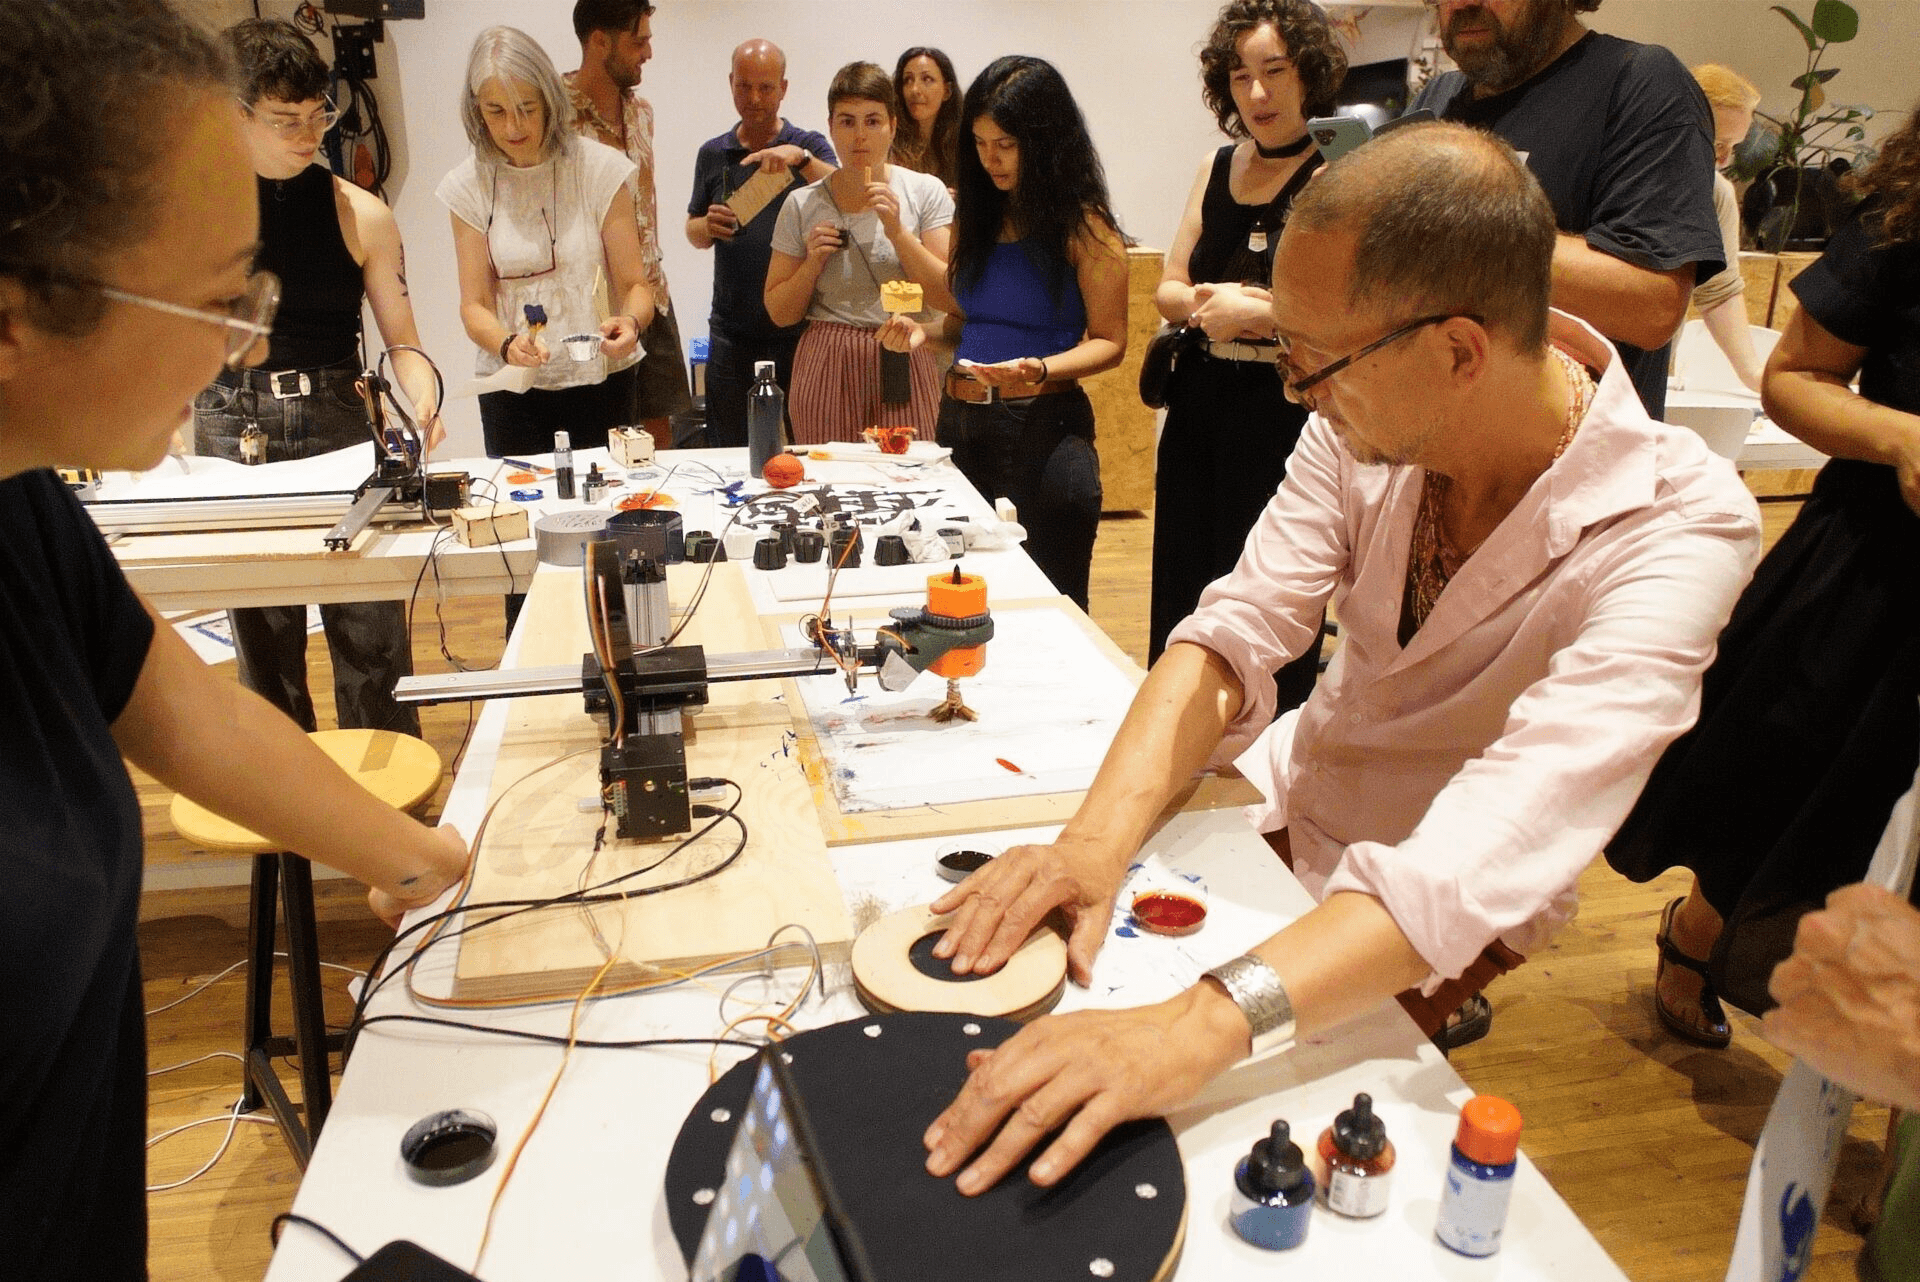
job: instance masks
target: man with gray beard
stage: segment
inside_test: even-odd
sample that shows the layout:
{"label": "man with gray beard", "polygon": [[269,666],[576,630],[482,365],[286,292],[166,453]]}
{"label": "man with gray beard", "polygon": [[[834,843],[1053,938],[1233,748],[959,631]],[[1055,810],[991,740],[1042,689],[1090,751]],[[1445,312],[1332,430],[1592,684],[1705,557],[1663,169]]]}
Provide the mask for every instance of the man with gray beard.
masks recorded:
{"label": "man with gray beard", "polygon": [[1446,119],[1489,130],[1518,150],[1547,192],[1560,232],[1553,261],[1552,304],[1589,322],[1615,343],[1650,416],[1663,416],[1669,344],[1682,321],[1693,284],[1724,266],[1712,202],[1713,124],[1708,103],[1679,60],[1667,50],[1589,31],[1577,15],[1598,9],[1602,0],[1439,0],[1435,5],[1444,49],[1460,68],[1433,80],[1414,103]]}

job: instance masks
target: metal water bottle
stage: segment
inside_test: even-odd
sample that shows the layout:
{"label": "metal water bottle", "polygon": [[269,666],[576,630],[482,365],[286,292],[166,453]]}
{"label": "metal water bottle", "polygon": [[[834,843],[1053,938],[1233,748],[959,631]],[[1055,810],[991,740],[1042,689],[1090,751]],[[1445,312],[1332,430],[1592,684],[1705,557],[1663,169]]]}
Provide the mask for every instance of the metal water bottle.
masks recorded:
{"label": "metal water bottle", "polygon": [[775,362],[762,361],[755,364],[755,380],[748,394],[748,438],[750,475],[757,479],[762,477],[765,463],[782,449],[784,433],[785,393],[775,380]]}

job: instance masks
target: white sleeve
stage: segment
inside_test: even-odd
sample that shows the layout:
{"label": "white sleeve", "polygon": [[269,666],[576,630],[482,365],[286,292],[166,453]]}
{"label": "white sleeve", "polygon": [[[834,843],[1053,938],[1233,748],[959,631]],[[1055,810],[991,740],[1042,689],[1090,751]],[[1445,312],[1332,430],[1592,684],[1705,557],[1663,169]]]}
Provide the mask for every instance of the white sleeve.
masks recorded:
{"label": "white sleeve", "polygon": [[478,170],[475,160],[470,156],[444,177],[436,189],[436,196],[444,203],[464,222],[478,230],[485,231],[489,218],[489,196],[478,181]]}

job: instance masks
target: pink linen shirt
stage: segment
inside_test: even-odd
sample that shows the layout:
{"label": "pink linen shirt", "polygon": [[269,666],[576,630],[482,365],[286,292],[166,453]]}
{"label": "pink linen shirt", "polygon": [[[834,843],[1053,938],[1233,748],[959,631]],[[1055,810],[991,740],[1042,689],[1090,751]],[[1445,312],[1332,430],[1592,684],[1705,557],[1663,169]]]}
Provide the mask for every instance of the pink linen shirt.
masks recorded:
{"label": "pink linen shirt", "polygon": [[586,94],[577,87],[574,71],[563,76],[573,112],[573,132],[624,152],[636,167],[628,180],[639,235],[644,278],[656,294],[656,304],[662,312],[668,310],[668,291],[658,233],[658,215],[653,142],[655,117],[650,102],[630,90],[622,99],[622,121],[618,132],[598,111]]}
{"label": "pink linen shirt", "polygon": [[[1431,968],[1426,991],[1457,975],[1496,937],[1524,955],[1536,951],[1574,914],[1576,881],[1625,817],[1663,749],[1696,719],[1701,677],[1760,550],[1758,509],[1729,462],[1710,453],[1696,433],[1650,420],[1611,345],[1583,322],[1554,312],[1551,338],[1604,375],[1578,434],[1445,588],[1426,622],[1403,650],[1398,634],[1412,532],[1424,482],[1421,467],[1359,464],[1318,415],[1312,416],[1234,571],[1211,585],[1169,641],[1199,644],[1228,662],[1248,696],[1214,761],[1234,760],[1269,800],[1248,814],[1263,830],[1288,829],[1297,875],[1316,900],[1343,890],[1376,896]],[[1342,648],[1304,707],[1275,723],[1271,672],[1306,648],[1329,601],[1341,620]]]}

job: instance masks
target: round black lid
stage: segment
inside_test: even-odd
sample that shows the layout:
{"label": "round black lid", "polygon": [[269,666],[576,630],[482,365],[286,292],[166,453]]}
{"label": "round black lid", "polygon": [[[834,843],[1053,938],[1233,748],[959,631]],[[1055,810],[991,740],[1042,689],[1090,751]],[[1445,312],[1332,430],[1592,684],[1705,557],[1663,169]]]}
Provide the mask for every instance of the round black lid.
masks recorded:
{"label": "round black lid", "polygon": [[1289,1124],[1282,1119],[1272,1122],[1269,1138],[1254,1142],[1249,1158],[1247,1172],[1249,1183],[1263,1196],[1294,1190],[1308,1177],[1301,1149],[1291,1141]]}
{"label": "round black lid", "polygon": [[1383,1122],[1373,1113],[1371,1096],[1365,1092],[1355,1096],[1352,1108],[1341,1112],[1337,1117],[1332,1128],[1334,1142],[1341,1151],[1358,1160],[1369,1160],[1379,1155],[1386,1146],[1386,1134]]}

